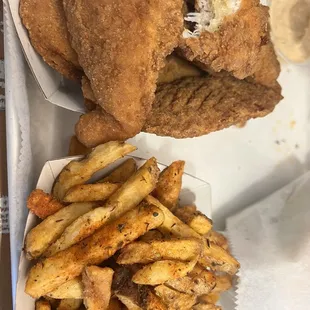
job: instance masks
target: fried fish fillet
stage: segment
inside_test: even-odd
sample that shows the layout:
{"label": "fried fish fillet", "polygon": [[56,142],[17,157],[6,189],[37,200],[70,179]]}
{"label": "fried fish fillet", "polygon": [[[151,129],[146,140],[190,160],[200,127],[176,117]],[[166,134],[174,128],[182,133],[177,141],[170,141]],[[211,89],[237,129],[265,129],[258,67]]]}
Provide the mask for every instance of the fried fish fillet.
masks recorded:
{"label": "fried fish fillet", "polygon": [[81,68],[78,62],[77,54],[72,48],[69,41],[69,34],[67,29],[65,17],[62,4],[62,0],[20,0],[20,15],[23,23],[29,33],[29,35],[32,45],[35,49],[43,58],[45,62],[67,78],[74,80],[80,80],[82,73]]}
{"label": "fried fish fillet", "polygon": [[238,123],[246,121],[252,118],[262,117],[272,112],[276,105],[282,98],[280,91],[280,86],[275,89],[256,84],[230,77],[195,77],[176,81],[170,84],[165,84],[159,85],[156,94],[155,102],[151,113],[142,131],[150,133],[154,133],[161,136],[170,136],[176,138],[184,138],[195,137],[203,135],[229,127]]}
{"label": "fried fish fillet", "polygon": [[209,72],[218,72],[224,70],[229,72],[239,79],[243,79],[254,74],[258,69],[258,56],[263,46],[267,44],[269,40],[268,18],[269,18],[268,7],[260,5],[259,0],[242,0],[240,7],[236,12],[223,17],[223,19],[217,22],[217,28],[212,28],[204,27],[204,23],[212,25],[214,14],[216,15],[214,8],[216,2],[218,6],[222,6],[223,1],[206,1],[200,0],[201,3],[213,2],[210,10],[213,11],[210,16],[205,14],[209,12],[198,12],[193,14],[193,16],[199,16],[191,19],[198,22],[198,33],[192,35],[188,35],[182,38],[179,47],[179,51],[184,57],[198,65],[201,68]]}
{"label": "fried fish fillet", "polygon": [[[129,138],[140,132],[150,111],[155,96],[156,84],[159,70],[164,66],[164,60],[178,44],[183,28],[182,0],[167,1],[163,0],[152,1],[130,0],[125,1],[117,0],[64,0],[64,10],[66,15],[68,28],[72,38],[71,42],[78,55],[79,62],[89,80],[97,103],[103,108],[101,113],[104,120],[101,124],[101,143],[111,140],[111,135],[118,140]],[[96,145],[90,139],[92,128],[82,128],[90,117],[86,114],[81,118],[77,130],[81,142],[88,146]]]}
{"label": "fried fish fillet", "polygon": [[[156,92],[155,102],[143,128],[143,131],[156,134],[162,136],[170,136],[176,138],[187,138],[200,136],[232,126],[246,121],[252,118],[262,117],[272,112],[276,105],[282,98],[280,85],[274,80],[274,88],[243,80],[239,80],[230,76],[209,76],[207,77],[188,77],[169,83],[159,85]],[[106,128],[106,114],[101,113],[100,106],[96,109],[84,115],[77,125],[78,129],[81,125],[81,130],[88,134],[86,142],[93,146],[99,144],[108,137],[111,140],[115,140],[117,136],[114,135],[116,129],[114,128],[107,132],[102,131]],[[77,137],[80,138],[78,130]]]}

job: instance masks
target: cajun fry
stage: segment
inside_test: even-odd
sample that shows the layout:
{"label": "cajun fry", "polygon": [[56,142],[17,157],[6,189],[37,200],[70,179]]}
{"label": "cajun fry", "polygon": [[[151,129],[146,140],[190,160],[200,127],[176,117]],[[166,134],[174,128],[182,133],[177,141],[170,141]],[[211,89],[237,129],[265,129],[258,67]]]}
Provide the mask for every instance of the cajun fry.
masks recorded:
{"label": "cajun fry", "polygon": [[145,202],[146,201],[157,206],[164,214],[165,218],[163,224],[157,229],[160,230],[163,234],[168,233],[175,236],[176,237],[180,237],[184,238],[191,237],[199,239],[202,237],[197,233],[194,230],[184,223],[178,218],[169,210],[164,206],[156,199],[150,195],[145,198]]}
{"label": "cajun fry", "polygon": [[173,279],[175,279],[183,277],[193,269],[197,261],[197,259],[190,262],[183,262],[168,260],[157,261],[151,264],[145,266],[141,269],[136,272],[132,278],[132,280],[134,283],[146,285],[152,285],[152,286],[161,284]]}
{"label": "cajun fry", "polygon": [[106,225],[86,239],[71,247],[39,262],[31,268],[28,277],[25,290],[27,294],[35,298],[38,298],[54,290],[60,285],[80,275],[84,267],[91,264],[95,265],[111,257],[115,252],[136,239],[147,231],[158,227],[163,221],[163,214],[160,209],[150,204],[143,203],[116,220]]}
{"label": "cajun fry", "polygon": [[96,201],[103,201],[110,197],[121,185],[122,184],[102,183],[99,183],[95,184],[89,184],[77,185],[73,187],[69,190],[68,191],[64,197],[63,201],[69,203],[77,202]]}
{"label": "cajun fry", "polygon": [[212,242],[208,242],[208,240],[207,239],[206,245],[203,249],[203,253],[199,260],[199,263],[205,266],[208,266],[213,270],[217,271],[226,272],[231,275],[237,274],[236,273],[240,267],[240,265],[238,261],[225,250]]}
{"label": "cajun fry", "polygon": [[164,285],[160,285],[156,287],[155,288],[155,292],[168,307],[168,309],[176,310],[179,309],[191,309],[192,307],[196,302],[196,296],[192,295],[185,294],[172,289]]}
{"label": "cajun fry", "polygon": [[212,304],[206,304],[200,303],[195,305],[194,305],[192,309],[195,310],[221,310],[223,309],[219,306]]}
{"label": "cajun fry", "polygon": [[232,278],[230,275],[226,274],[221,274],[223,275],[217,275],[216,278],[216,285],[212,291],[212,293],[220,293],[229,290],[232,286]]}
{"label": "cajun fry", "polygon": [[77,277],[59,286],[54,290],[46,295],[48,297],[58,299],[83,299],[83,290],[82,281],[81,277]]}
{"label": "cajun fry", "polygon": [[57,308],[57,310],[78,310],[82,304],[82,300],[80,299],[62,299],[60,302],[60,303]]}
{"label": "cajun fry", "polygon": [[228,241],[226,237],[220,233],[216,231],[212,230],[211,230],[209,234],[205,237],[210,241],[221,247],[226,250],[228,250],[229,244],[228,246]]}
{"label": "cajun fry", "polygon": [[190,205],[192,206],[186,206],[177,208],[175,212],[175,215],[194,230],[201,235],[205,235],[209,233],[212,228],[212,222],[209,218],[199,211],[198,212],[196,206]]}
{"label": "cajun fry", "polygon": [[64,205],[57,200],[53,198],[54,197],[46,193],[40,189],[36,189],[31,192],[31,193],[28,198],[27,203],[27,208],[34,214],[40,218],[43,219],[55,213],[64,207]]}
{"label": "cajun fry", "polygon": [[26,254],[28,259],[33,259],[37,258],[55,241],[59,238],[65,229],[80,216],[86,213],[94,208],[96,204],[87,202],[89,203],[78,203],[72,204],[66,207],[61,209],[57,212],[44,220],[30,231],[27,235],[25,241],[25,248]]}
{"label": "cajun fry", "polygon": [[97,183],[104,183],[108,182],[109,183],[123,183],[127,181],[137,170],[137,166],[135,161],[133,158],[129,158],[115,169],[107,176],[98,181]]}
{"label": "cajun fry", "polygon": [[179,239],[152,241],[148,243],[139,241],[132,243],[123,248],[120,255],[117,260],[117,264],[124,264],[126,265],[139,263],[143,264],[147,264],[153,262],[161,260],[169,260],[190,261],[196,258],[200,254],[202,247],[202,243],[197,239]]}
{"label": "cajun fry", "polygon": [[50,310],[52,309],[50,304],[47,300],[41,299],[43,300],[37,300],[35,303],[35,310]]}
{"label": "cajun fry", "polygon": [[162,240],[164,238],[164,234],[162,233],[158,230],[152,230],[148,232],[144,235],[139,238],[139,240],[144,242],[148,242],[156,240]]}
{"label": "cajun fry", "polygon": [[84,304],[87,309],[92,310],[108,309],[110,301],[111,295],[111,290],[112,280],[114,272],[111,268],[102,268],[95,266],[89,266],[84,269],[82,276],[82,280],[84,287]]}
{"label": "cajun fry", "polygon": [[148,292],[145,303],[144,308],[147,310],[168,310],[168,309],[161,299],[150,290],[148,290]]}
{"label": "cajun fry", "polygon": [[96,230],[106,223],[114,220],[126,212],[138,205],[143,199],[147,195],[153,190],[158,179],[159,171],[155,158],[151,158],[110,197],[106,202],[103,207],[99,207],[87,213],[80,217],[68,227],[66,229],[62,235],[48,250],[45,255],[48,257],[57,253],[60,251],[65,249],[89,236]]}
{"label": "cajun fry", "polygon": [[197,274],[194,272],[189,273],[186,277],[180,278],[168,281],[166,283],[169,287],[174,289],[180,292],[191,295],[198,295],[207,294],[212,291],[212,290],[216,284],[216,279],[212,272],[203,269]]}
{"label": "cajun fry", "polygon": [[61,172],[55,181],[52,191],[53,196],[58,199],[62,200],[68,190],[74,186],[86,183],[91,177],[95,172],[104,168],[118,159],[135,150],[136,148],[129,144],[122,142],[108,142],[108,143],[100,145],[93,149],[92,151],[86,158],[79,161],[75,160],[70,162]]}
{"label": "cajun fry", "polygon": [[159,177],[158,183],[155,189],[151,195],[156,198],[166,207],[170,210],[174,210],[177,205],[182,185],[182,178],[184,170],[185,162],[183,161],[175,161],[169,166],[164,170],[161,173]]}

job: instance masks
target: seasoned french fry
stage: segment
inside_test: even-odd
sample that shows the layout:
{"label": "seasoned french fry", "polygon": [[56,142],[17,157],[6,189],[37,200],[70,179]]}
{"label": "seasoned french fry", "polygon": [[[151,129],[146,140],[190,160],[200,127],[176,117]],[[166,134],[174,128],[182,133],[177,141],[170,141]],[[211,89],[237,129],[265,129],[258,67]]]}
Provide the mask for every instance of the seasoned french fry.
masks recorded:
{"label": "seasoned french fry", "polygon": [[158,230],[152,230],[148,232],[144,235],[139,238],[139,240],[144,242],[148,242],[156,240],[162,240],[164,238],[164,234],[162,233]]}
{"label": "seasoned french fry", "polygon": [[229,247],[227,238],[225,236],[218,232],[213,230],[211,230],[209,234],[205,237],[211,242],[212,242],[226,250],[228,250],[228,246]]}
{"label": "seasoned french fry", "polygon": [[156,198],[166,207],[170,210],[174,210],[177,205],[182,185],[182,178],[184,170],[185,162],[183,161],[175,161],[169,166],[164,170],[161,173],[159,177],[158,183],[155,189],[152,194]]}
{"label": "seasoned french fry", "polygon": [[161,299],[150,290],[148,290],[148,293],[145,302],[144,308],[147,310],[168,310],[167,306],[164,303]]}
{"label": "seasoned french fry", "polygon": [[54,290],[45,296],[53,298],[58,299],[83,299],[83,289],[82,280],[80,276],[79,276],[59,286]]}
{"label": "seasoned french fry", "polygon": [[80,217],[68,227],[66,229],[62,235],[48,250],[45,254],[47,256],[53,255],[60,251],[65,249],[89,236],[96,230],[106,223],[112,221],[139,204],[155,187],[158,179],[159,171],[155,158],[151,158],[110,197],[106,202],[103,207],[99,207],[87,213]]}
{"label": "seasoned french fry", "polygon": [[64,207],[64,205],[57,200],[53,198],[54,197],[49,194],[45,193],[43,190],[39,189],[34,189],[30,194],[27,200],[27,208],[34,214],[40,218],[43,219],[55,213]]}
{"label": "seasoned french fry", "polygon": [[140,294],[138,285],[131,281],[132,276],[132,272],[127,268],[121,267],[117,267],[113,279],[112,288],[115,294],[120,301],[129,309],[137,310],[136,309],[142,310],[140,302]]}
{"label": "seasoned french fry", "polygon": [[95,184],[89,184],[77,185],[71,188],[66,194],[63,200],[64,202],[71,203],[75,202],[98,201],[103,201],[109,198],[121,185],[122,184],[104,183],[97,183]]}
{"label": "seasoned french fry", "polygon": [[57,310],[78,310],[82,304],[82,300],[80,299],[62,299],[60,302],[60,303],[57,308]]}
{"label": "seasoned french fry", "polygon": [[216,275],[216,285],[212,291],[212,293],[220,293],[229,290],[232,286],[232,276],[231,276],[227,274],[223,274],[221,275]]}
{"label": "seasoned french fry", "polygon": [[134,159],[133,158],[129,158],[115,169],[107,176],[98,181],[98,183],[107,183],[105,182],[112,183],[123,183],[127,181],[136,171],[137,169],[137,165]]}
{"label": "seasoned french fry", "polygon": [[161,284],[173,279],[175,279],[183,277],[193,269],[197,261],[197,259],[190,262],[182,262],[170,260],[164,260],[155,262],[151,264],[145,266],[141,269],[136,272],[132,278],[132,281],[137,284],[152,285],[152,286]]}
{"label": "seasoned french fry", "polygon": [[168,307],[168,309],[175,310],[188,309],[192,309],[192,307],[196,302],[196,298],[194,295],[190,295],[179,292],[164,285],[160,285],[156,287],[155,288],[155,292]]}
{"label": "seasoned french fry", "polygon": [[126,264],[124,265],[140,263],[145,264],[161,260],[169,260],[190,261],[195,259],[201,253],[202,247],[202,243],[197,239],[192,238],[190,239],[182,239],[162,240],[152,241],[148,243],[140,241],[134,242],[130,244],[123,248],[120,255],[117,260],[117,264]]}
{"label": "seasoned french fry", "polygon": [[76,136],[72,136],[70,140],[69,148],[68,152],[68,156],[86,155],[90,153],[92,149],[86,147],[80,142],[79,141]]}
{"label": "seasoned french fry", "polygon": [[61,209],[54,214],[48,217],[30,231],[27,235],[25,241],[25,248],[26,254],[28,259],[33,259],[37,258],[54,242],[59,238],[66,228],[68,226],[76,220],[80,216],[86,213],[91,210],[95,207],[95,203],[75,203]]}
{"label": "seasoned french fry", "polygon": [[199,263],[205,266],[209,266],[212,270],[226,272],[231,275],[237,274],[236,273],[240,267],[240,265],[238,261],[225,250],[212,242],[207,242],[205,247],[203,249],[203,253],[199,260]]}
{"label": "seasoned french fry", "polygon": [[185,223],[187,224],[194,230],[201,235],[205,235],[209,233],[212,228],[212,222],[209,218],[199,211],[198,212],[196,206],[186,206],[178,208],[175,211],[175,215]]}
{"label": "seasoned french fry", "polygon": [[139,303],[134,299],[130,296],[122,295],[121,293],[117,293],[116,295],[119,300],[126,306],[126,309],[131,310],[143,310],[139,305]]}
{"label": "seasoned french fry", "polygon": [[118,159],[135,150],[136,148],[129,144],[122,142],[110,142],[100,145],[93,149],[91,153],[84,159],[79,161],[75,160],[70,162],[60,173],[55,181],[52,191],[53,196],[61,201],[69,189],[76,185],[83,184],[87,182],[95,172],[104,168],[108,165],[114,162]]}
{"label": "seasoned french fry", "polygon": [[195,310],[222,310],[222,307],[212,304],[206,304],[201,303],[194,305],[192,309]]}
{"label": "seasoned french fry", "polygon": [[212,272],[202,269],[200,273],[192,272],[184,277],[168,281],[166,283],[169,287],[174,289],[180,292],[185,293],[191,295],[198,295],[207,294],[212,291],[216,283],[215,277]]}
{"label": "seasoned french fry", "polygon": [[110,301],[111,295],[111,290],[112,280],[114,272],[111,268],[102,268],[95,266],[89,266],[84,269],[82,276],[82,280],[84,287],[84,304],[86,309],[93,310],[104,310],[108,309]]}
{"label": "seasoned french fry", "polygon": [[35,310],[50,310],[52,309],[50,304],[47,300],[41,299],[39,301],[38,299],[35,303]]}
{"label": "seasoned french fry", "polygon": [[155,198],[149,195],[144,200],[156,206],[161,209],[164,214],[165,218],[163,224],[157,229],[159,230],[163,233],[169,233],[177,237],[183,237],[181,238],[191,237],[199,239],[201,239],[201,236],[197,233],[194,230],[184,223],[178,218],[169,210],[164,206]]}
{"label": "seasoned french fry", "polygon": [[219,298],[220,297],[218,293],[209,293],[211,294],[203,295],[199,296],[198,299],[200,303],[205,304],[214,304],[218,302]]}
{"label": "seasoned french fry", "polygon": [[115,252],[142,235],[147,231],[158,227],[163,221],[163,214],[160,209],[152,205],[142,202],[139,206],[128,212],[116,220],[106,225],[86,239],[71,247],[52,256],[40,261],[32,267],[29,273],[25,289],[26,293],[35,298],[38,298],[54,290],[60,285],[80,275],[84,267],[91,264],[96,265],[112,256]]}
{"label": "seasoned french fry", "polygon": [[122,304],[118,299],[114,297],[115,298],[111,298],[108,308],[108,310],[122,310],[124,309]]}

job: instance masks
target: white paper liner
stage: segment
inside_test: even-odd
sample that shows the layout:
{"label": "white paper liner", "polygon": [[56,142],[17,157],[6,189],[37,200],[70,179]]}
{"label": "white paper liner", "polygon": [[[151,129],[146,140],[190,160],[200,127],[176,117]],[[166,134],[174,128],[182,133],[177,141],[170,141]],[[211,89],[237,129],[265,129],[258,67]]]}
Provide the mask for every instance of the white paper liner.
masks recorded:
{"label": "white paper liner", "polygon": [[[25,202],[28,194],[33,185],[31,180],[32,158],[30,143],[30,120],[26,86],[25,75],[25,65],[19,43],[15,38],[15,29],[9,12],[7,0],[4,0],[4,7],[5,46],[6,91],[7,111],[8,161],[8,182],[10,201],[9,201],[11,245],[12,283],[13,299],[15,295],[15,288],[17,277],[17,273],[14,267],[18,265],[19,258],[22,245],[22,239],[27,212],[25,206]],[[10,57],[6,56],[10,53]]]}
{"label": "white paper liner", "polygon": [[[281,309],[285,310],[298,309],[302,310],[308,308],[309,300],[309,284],[308,277],[310,269],[307,259],[310,247],[307,241],[310,233],[308,210],[310,193],[308,189],[310,182],[310,170],[303,175],[274,193],[228,219],[226,234],[230,242],[230,248],[232,253],[240,263],[241,267],[237,274],[240,280],[236,282],[235,310],[246,310],[257,304],[257,309]],[[255,225],[253,219],[256,219]]]}

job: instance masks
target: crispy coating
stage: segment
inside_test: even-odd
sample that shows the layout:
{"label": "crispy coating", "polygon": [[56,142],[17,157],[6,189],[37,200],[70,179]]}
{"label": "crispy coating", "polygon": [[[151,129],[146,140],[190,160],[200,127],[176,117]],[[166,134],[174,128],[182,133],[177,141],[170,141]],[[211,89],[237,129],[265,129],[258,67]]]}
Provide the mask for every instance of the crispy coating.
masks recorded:
{"label": "crispy coating", "polygon": [[265,86],[274,88],[275,90],[280,91],[279,84],[277,83],[277,79],[280,73],[280,64],[278,60],[272,43],[270,42],[266,45],[261,47],[260,53],[259,53],[257,61],[257,68],[252,77],[249,77],[248,80]]}
{"label": "crispy coating", "polygon": [[257,58],[262,47],[268,43],[269,37],[268,20],[269,16],[267,7],[260,5],[258,0],[243,0],[240,9],[234,14],[225,17],[218,30],[214,32],[204,31],[198,37],[182,38],[179,48],[179,52],[186,58],[207,71],[211,71],[217,72],[225,70],[233,74],[236,78],[243,79],[252,75],[257,69]]}
{"label": "crispy coating", "polygon": [[[153,103],[158,71],[163,67],[166,56],[171,53],[178,43],[183,27],[182,0],[170,1],[161,0],[153,1],[130,0],[126,1],[114,0],[64,0],[64,9],[67,19],[68,28],[72,38],[72,45],[77,52],[79,61],[90,81],[97,103],[103,108],[102,112],[104,120],[100,128],[102,137],[101,142],[111,141],[110,131],[114,131],[113,135],[119,139],[125,139],[131,137],[140,132]],[[93,145],[97,143],[92,141],[92,131],[99,129],[85,126],[85,114],[81,120],[77,129],[80,141],[86,145]]]}
{"label": "crispy coating", "polygon": [[202,77],[188,78],[168,84],[158,86],[155,102],[151,113],[143,129],[146,132],[153,133],[163,136],[171,136],[177,138],[186,138],[199,136],[223,129],[247,120],[258,117],[262,117],[272,112],[276,105],[282,98],[280,91],[280,85],[275,89],[265,87],[261,85],[239,80],[229,77]]}
{"label": "crispy coating", "polygon": [[43,58],[46,63],[69,79],[76,80],[80,80],[82,73],[81,69],[79,65],[77,55],[70,45],[69,38],[69,34],[67,29],[65,17],[62,4],[62,0],[20,0],[20,14],[23,24],[27,28],[32,45]]}
{"label": "crispy coating", "polygon": [[59,210],[65,206],[61,203],[51,195],[44,192],[44,191],[40,189],[36,189],[31,192],[31,193],[28,198],[27,203],[27,208],[33,213],[40,218],[43,219],[55,213]]}

